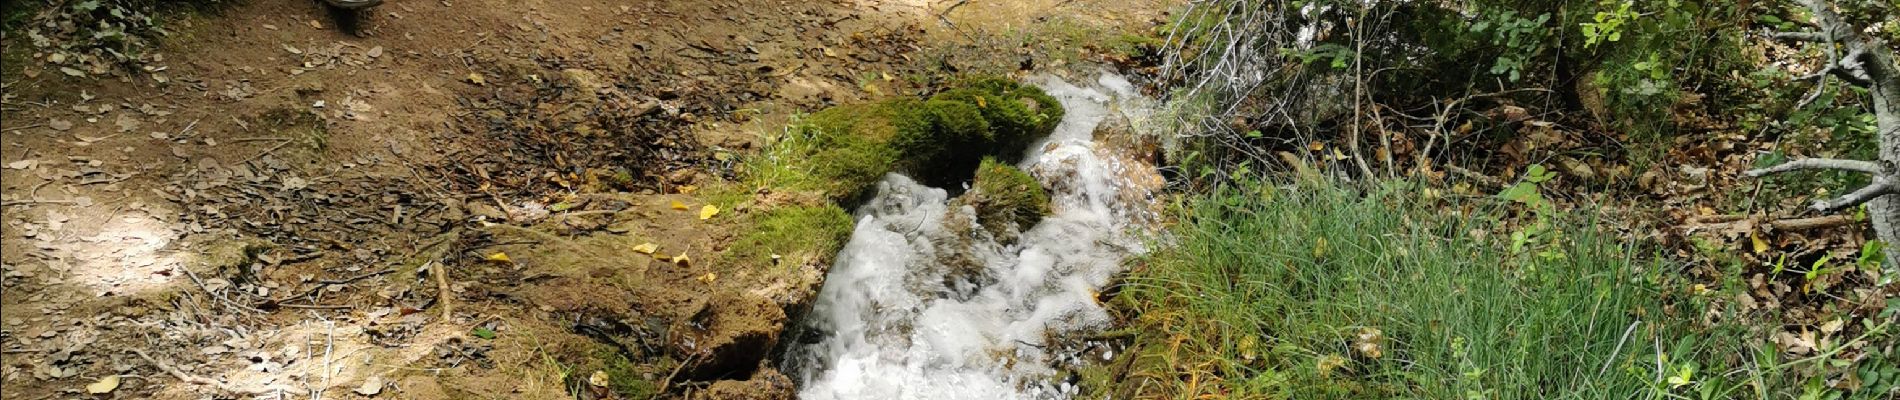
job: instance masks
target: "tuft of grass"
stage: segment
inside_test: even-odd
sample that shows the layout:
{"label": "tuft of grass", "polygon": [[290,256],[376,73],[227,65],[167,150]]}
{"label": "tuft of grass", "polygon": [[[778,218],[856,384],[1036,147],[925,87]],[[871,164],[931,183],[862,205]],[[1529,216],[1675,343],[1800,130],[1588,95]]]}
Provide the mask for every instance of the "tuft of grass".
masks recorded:
{"label": "tuft of grass", "polygon": [[1123,365],[1123,374],[1082,374],[1099,380],[1086,385],[1119,398],[1332,398],[1527,399],[1723,398],[1783,384],[1772,372],[1780,367],[1720,371],[1715,367],[1758,349],[1742,345],[1741,331],[1690,326],[1693,312],[1665,303],[1660,264],[1637,261],[1634,245],[1581,220],[1552,222],[1563,239],[1541,250],[1512,252],[1503,210],[1477,200],[1443,202],[1423,200],[1415,184],[1395,183],[1355,188],[1315,182],[1282,188],[1254,182],[1204,195],[1179,207],[1172,246],[1159,251],[1134,268],[1113,305],[1139,334],[1131,349],[1110,365]]}

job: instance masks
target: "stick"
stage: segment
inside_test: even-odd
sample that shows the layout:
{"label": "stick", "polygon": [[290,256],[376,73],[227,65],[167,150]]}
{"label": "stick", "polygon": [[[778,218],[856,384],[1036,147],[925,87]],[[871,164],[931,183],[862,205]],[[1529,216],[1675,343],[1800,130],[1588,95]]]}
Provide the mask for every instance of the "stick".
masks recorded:
{"label": "stick", "polygon": [[209,386],[228,393],[241,394],[256,396],[270,393],[274,389],[240,389],[212,379],[191,375],[158,361],[142,350],[134,348],[129,350],[157,368],[184,382],[201,385]]}
{"label": "stick", "polygon": [[210,291],[200,279],[188,268],[180,266],[174,266],[174,268],[182,271],[202,290],[216,299],[228,305],[238,309],[252,313],[263,313],[265,312],[250,306],[235,302],[219,294]]}
{"label": "stick", "polygon": [[437,286],[438,292],[438,300],[441,304],[443,320],[447,321],[452,318],[453,310],[453,305],[450,288],[446,275],[447,273],[445,265],[431,260],[428,264]]}

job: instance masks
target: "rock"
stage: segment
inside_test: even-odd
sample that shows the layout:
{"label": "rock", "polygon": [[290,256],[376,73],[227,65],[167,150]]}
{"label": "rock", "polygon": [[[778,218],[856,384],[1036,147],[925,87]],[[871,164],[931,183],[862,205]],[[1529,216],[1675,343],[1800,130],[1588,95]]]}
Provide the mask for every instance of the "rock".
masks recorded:
{"label": "rock", "polygon": [[724,376],[747,376],[777,343],[787,317],[782,309],[768,298],[744,293],[720,292],[707,299],[697,312],[684,319],[675,321],[669,331],[668,344],[678,358],[696,360],[681,372],[690,378],[703,379]]}
{"label": "rock", "polygon": [[753,374],[749,380],[740,381],[736,380],[723,380],[715,382],[705,390],[697,393],[694,399],[717,400],[789,400],[795,397],[795,388],[790,379],[775,369],[765,368]]}

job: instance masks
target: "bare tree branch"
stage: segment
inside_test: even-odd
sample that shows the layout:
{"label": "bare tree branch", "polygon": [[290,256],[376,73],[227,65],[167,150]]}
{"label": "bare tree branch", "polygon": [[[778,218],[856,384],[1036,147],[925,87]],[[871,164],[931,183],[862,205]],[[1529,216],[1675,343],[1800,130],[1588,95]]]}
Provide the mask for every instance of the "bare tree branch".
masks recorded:
{"label": "bare tree branch", "polygon": [[1818,32],[1773,32],[1769,36],[1776,39],[1803,42],[1813,42],[1817,43],[1830,41],[1830,37],[1824,33]]}
{"label": "bare tree branch", "polygon": [[1896,193],[1896,188],[1892,181],[1883,177],[1876,177],[1873,183],[1835,199],[1818,201],[1810,209],[1822,212],[1831,212],[1859,205],[1883,196]]}
{"label": "bare tree branch", "polygon": [[1751,177],[1758,177],[1797,170],[1819,169],[1826,170],[1844,170],[1879,175],[1883,173],[1883,169],[1879,163],[1870,161],[1818,158],[1805,158],[1766,168],[1750,170],[1744,173]]}

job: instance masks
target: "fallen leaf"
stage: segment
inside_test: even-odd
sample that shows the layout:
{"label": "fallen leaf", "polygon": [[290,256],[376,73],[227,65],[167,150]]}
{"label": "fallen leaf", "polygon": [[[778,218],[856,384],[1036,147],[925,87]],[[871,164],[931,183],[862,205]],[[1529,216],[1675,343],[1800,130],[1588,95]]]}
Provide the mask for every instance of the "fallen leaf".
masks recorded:
{"label": "fallen leaf", "polygon": [[602,370],[597,370],[588,379],[589,384],[598,387],[607,387],[609,383],[609,375]]}
{"label": "fallen leaf", "polygon": [[677,193],[682,194],[691,194],[696,191],[697,187],[693,185],[681,185],[676,188]]}
{"label": "fallen leaf", "polygon": [[471,83],[477,85],[485,85],[485,79],[483,75],[479,73],[472,72],[467,75],[467,80]]}
{"label": "fallen leaf", "polygon": [[29,169],[37,165],[39,161],[36,159],[25,159],[23,160],[18,160],[7,164],[5,168],[20,170]]}
{"label": "fallen leaf", "polygon": [[690,266],[691,260],[686,254],[682,253],[671,258],[670,262],[683,266]]}
{"label": "fallen leaf", "polygon": [[320,21],[312,19],[308,21],[308,25],[316,29],[323,29],[323,26]]}
{"label": "fallen leaf", "polygon": [[1761,237],[1758,231],[1751,231],[1750,236],[1752,243],[1754,252],[1759,254],[1764,253],[1770,250],[1770,245],[1763,239]]}
{"label": "fallen leaf", "polygon": [[364,396],[373,396],[380,393],[384,385],[382,379],[378,376],[372,376],[364,380],[362,385],[353,390],[357,393]]}
{"label": "fallen leaf", "polygon": [[497,335],[495,331],[484,327],[477,327],[471,331],[471,335],[479,338],[486,339],[494,339]]}
{"label": "fallen leaf", "polygon": [[60,131],[67,131],[74,127],[74,123],[65,120],[57,119],[51,119],[47,125],[52,129]]}
{"label": "fallen leaf", "polygon": [[637,245],[633,247],[634,251],[646,254],[653,254],[658,250],[658,245],[654,243],[649,242]]}
{"label": "fallen leaf", "polygon": [[85,389],[90,394],[102,394],[111,392],[119,386],[120,382],[119,376],[115,375],[111,375],[102,378],[95,382],[86,386]]}
{"label": "fallen leaf", "polygon": [[366,52],[366,56],[373,58],[379,58],[383,53],[385,49],[381,46],[375,46]]}
{"label": "fallen leaf", "polygon": [[699,213],[699,219],[706,220],[718,214],[719,210],[716,206],[710,205],[704,205],[701,209]]}
{"label": "fallen leaf", "polygon": [[683,211],[688,210],[688,207],[683,203],[679,201],[675,200],[670,202],[670,207],[675,210]]}
{"label": "fallen leaf", "polygon": [[490,261],[501,262],[511,262],[510,257],[503,252],[497,252],[487,256],[486,260]]}
{"label": "fallen leaf", "polygon": [[282,44],[283,49],[290,53],[299,55],[303,54],[303,51],[295,47],[288,44]]}
{"label": "fallen leaf", "polygon": [[700,282],[709,284],[714,282],[717,278],[716,273],[710,272],[697,278]]}

